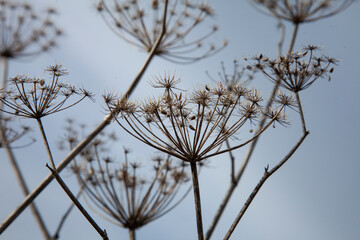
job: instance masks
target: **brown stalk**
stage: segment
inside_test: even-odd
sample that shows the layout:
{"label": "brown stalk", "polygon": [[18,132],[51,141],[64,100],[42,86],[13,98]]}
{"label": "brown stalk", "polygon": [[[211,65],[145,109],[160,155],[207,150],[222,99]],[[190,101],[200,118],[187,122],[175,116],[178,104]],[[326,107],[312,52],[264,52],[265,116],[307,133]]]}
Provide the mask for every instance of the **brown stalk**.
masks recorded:
{"label": "brown stalk", "polygon": [[[2,111],[0,111],[0,140],[9,160],[14,172],[21,189],[24,195],[27,196],[29,192],[26,182],[20,169],[19,165],[16,160],[15,156],[11,148],[8,143],[4,130],[1,118],[2,116]],[[34,202],[30,206],[31,212],[32,212],[42,234],[45,239],[49,240],[51,237],[43,219],[42,218],[38,209]],[[1,88],[4,89],[6,88],[7,75],[8,69],[8,59],[4,57],[2,59],[2,67],[3,71],[2,76],[2,81]],[[0,104],[0,110],[3,106],[2,102]]]}
{"label": "brown stalk", "polygon": [[109,239],[107,235],[106,230],[102,230],[95,221],[85,209],[73,194],[69,188],[67,186],[60,176],[56,171],[56,170],[51,168],[47,163],[46,166],[47,167],[48,167],[52,174],[59,184],[63,189],[72,201],[74,204],[88,221],[104,240],[109,240]]}
{"label": "brown stalk", "polygon": [[196,161],[191,161],[190,163],[192,175],[193,188],[194,194],[195,207],[196,215],[196,219],[198,236],[198,240],[204,240],[203,226],[202,219],[201,208],[200,191],[198,179],[197,169],[196,164],[197,164]]}
{"label": "brown stalk", "polygon": [[223,240],[228,240],[235,229],[237,225],[255,197],[257,193],[258,193],[262,186],[270,176],[274,173],[289,159],[293,155],[303,142],[306,137],[309,133],[308,131],[305,131],[296,144],[284,158],[273,168],[269,171],[268,172],[268,168],[265,168],[265,171],[263,176],[250,195],[231,226]]}
{"label": "brown stalk", "polygon": [[[0,228],[0,234],[5,231],[8,226],[19,216],[26,207],[30,205],[35,198],[39,195],[54,178],[52,174],[50,174],[28,195],[17,208],[1,223]],[[113,118],[112,113],[105,116],[102,122],[100,122],[94,130],[78,144],[56,168],[57,172],[59,173],[70,163],[72,159],[76,156],[109,124]],[[168,0],[165,0],[165,3],[162,26],[163,31],[159,36],[157,40],[149,54],[147,59],[145,63],[140,70],[138,74],[124,96],[128,98],[136,87],[149,64],[151,60],[155,55],[156,50],[160,44],[162,38],[165,32],[167,7],[168,5]]]}

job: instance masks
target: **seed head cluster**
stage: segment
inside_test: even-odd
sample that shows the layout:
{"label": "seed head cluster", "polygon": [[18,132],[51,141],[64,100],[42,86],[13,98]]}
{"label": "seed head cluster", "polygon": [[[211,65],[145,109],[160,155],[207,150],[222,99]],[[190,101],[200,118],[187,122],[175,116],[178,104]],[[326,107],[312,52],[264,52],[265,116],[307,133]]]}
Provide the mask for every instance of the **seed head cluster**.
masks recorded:
{"label": "seed head cluster", "polygon": [[[118,124],[128,133],[142,142],[154,148],[187,162],[198,162],[209,157],[225,152],[226,150],[220,151],[222,144],[248,122],[252,122],[264,116],[261,105],[262,98],[258,90],[254,89],[249,90],[242,84],[238,84],[228,88],[221,83],[213,87],[205,86],[194,91],[188,95],[184,92],[179,90],[175,91],[176,85],[165,87],[164,93],[162,97],[158,98],[149,99],[139,104],[131,101],[124,97],[117,97],[111,94],[104,95],[104,98],[109,110],[114,116]],[[165,86],[166,83],[175,82],[175,76],[167,76],[157,79],[157,84],[152,84],[155,86]],[[287,103],[280,106],[273,117],[270,122],[274,121]],[[251,141],[251,139],[231,149],[232,150],[240,147]],[[269,122],[263,130],[265,130],[270,124]]]}
{"label": "seed head cluster", "polygon": [[298,52],[293,52],[286,57],[285,56],[272,60],[262,55],[255,57],[255,62],[252,67],[263,72],[265,76],[275,83],[279,78],[281,81],[281,86],[295,93],[296,93],[305,89],[312,85],[318,78],[326,78],[331,79],[330,75],[334,70],[332,66],[338,62],[336,59],[325,56],[319,57],[315,56],[315,51],[319,48],[315,46],[309,46]]}
{"label": "seed head cluster", "polygon": [[[185,169],[186,165],[181,162],[177,164],[168,156],[167,157],[162,154],[157,155],[144,166],[138,162],[128,161],[130,150],[124,148],[124,156],[120,162],[109,155],[108,145],[113,143],[118,144],[117,139],[113,134],[106,134],[104,133],[93,141],[81,154],[83,160],[77,159],[72,167],[81,187],[83,186],[87,203],[101,216],[107,220],[119,226],[134,230],[155,220],[167,213],[179,204],[189,192],[180,193],[181,187],[189,181]],[[79,138],[78,134],[79,130],[71,126],[71,122],[69,127],[67,127],[68,139],[70,146],[76,145]]]}
{"label": "seed head cluster", "polygon": [[[222,46],[217,47],[211,44],[206,50],[203,42],[216,32],[218,28],[214,26],[204,34],[195,36],[191,36],[194,31],[198,26],[203,25],[205,20],[214,14],[213,9],[205,3],[195,3],[192,1],[187,1],[169,0],[166,22],[166,31],[159,46],[156,51],[155,54],[170,61],[182,63],[189,63],[213,55],[227,45],[226,40]],[[97,6],[97,9],[109,27],[121,38],[132,45],[144,51],[149,52],[161,33],[164,4],[164,1],[155,0],[149,1],[134,0],[118,1],[100,0]],[[191,40],[187,40],[190,36]],[[204,49],[201,51],[197,50]]]}
{"label": "seed head cluster", "polygon": [[[71,85],[63,83],[59,80],[60,77],[66,75],[67,71],[60,65],[53,65],[44,70],[50,74],[52,78],[50,83],[47,83],[44,79],[32,78],[25,76],[17,76],[11,79],[10,80],[10,90],[0,89],[0,100],[4,107],[1,111],[18,117],[39,119],[43,117],[69,108],[75,105],[87,97],[92,99],[92,94],[83,88],[78,89]],[[69,100],[78,95],[79,98],[69,103]]]}
{"label": "seed head cluster", "polygon": [[1,0],[0,3],[0,56],[7,58],[16,58],[26,56],[32,56],[48,50],[56,45],[56,38],[62,34],[62,31],[56,27],[52,19],[56,11],[52,8],[47,10],[44,18],[39,17],[32,9],[31,5],[17,3],[13,1]]}
{"label": "seed head cluster", "polygon": [[315,21],[323,18],[331,16],[343,10],[349,6],[355,0],[255,0],[254,2],[264,8],[269,13],[278,18],[292,22],[296,24],[300,23],[309,22]]}

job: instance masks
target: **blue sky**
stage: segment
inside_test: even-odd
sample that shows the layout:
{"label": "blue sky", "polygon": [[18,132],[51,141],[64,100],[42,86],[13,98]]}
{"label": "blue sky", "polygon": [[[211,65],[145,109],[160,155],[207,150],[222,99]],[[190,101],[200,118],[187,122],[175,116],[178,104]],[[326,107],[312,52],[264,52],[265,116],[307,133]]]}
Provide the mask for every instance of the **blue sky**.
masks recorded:
{"label": "blue sky", "polygon": [[[360,5],[356,1],[351,7],[335,16],[312,23],[301,25],[294,49],[300,49],[308,44],[321,45],[323,53],[339,59],[340,63],[335,69],[331,83],[322,78],[310,88],[302,93],[304,113],[310,134],[293,158],[266,182],[235,231],[232,239],[328,239],[357,239],[359,235],[360,209],[358,205],[360,201],[359,175],[360,163],[360,130],[358,126],[360,95],[359,68],[357,64],[360,51],[359,43]],[[78,86],[85,87],[97,95],[96,102],[84,102],[70,110],[44,119],[44,124],[50,138],[50,143],[55,148],[67,118],[74,117],[80,122],[86,122],[91,128],[104,118],[104,106],[100,95],[109,90],[121,93],[125,91],[146,58],[146,54],[137,51],[117,37],[109,30],[95,10],[95,1],[32,0],[38,11],[53,5],[59,12],[56,21],[66,34],[58,41],[58,47],[33,59],[24,59],[10,63],[9,75],[24,74],[31,76],[44,76],[43,69],[50,64],[62,64],[71,72],[65,79]],[[233,59],[241,60],[243,56],[249,57],[262,53],[270,57],[276,57],[276,46],[280,38],[275,19],[258,12],[246,1],[210,1],[216,13],[211,22],[219,25],[219,30],[210,41],[221,43],[226,38],[230,45],[217,55],[190,65],[178,65],[156,58],[146,72],[141,83],[134,93],[135,99],[156,95],[149,92],[149,81],[156,75],[166,72],[175,72],[182,77],[181,88],[188,89],[211,82],[204,72],[207,71],[216,78],[222,60],[231,72]],[[273,166],[284,156],[301,135],[300,122],[295,114],[289,114],[290,126],[286,128],[279,126],[266,132],[261,138],[257,149],[214,234],[213,239],[222,239],[246,199],[261,177],[266,164]],[[196,228],[192,195],[189,195],[181,205],[164,217],[140,229],[137,235],[138,239],[196,239]],[[229,183],[229,161],[226,156],[212,159],[210,165],[201,172],[200,181],[205,231],[210,223]],[[46,155],[39,139],[31,148],[17,149],[16,154],[31,190],[49,173],[45,167]],[[0,151],[0,188],[1,194],[0,215],[1,221],[22,201],[23,197],[3,151]],[[55,182],[36,199],[51,231],[55,229],[58,221],[70,202]],[[41,239],[40,233],[28,209],[7,230],[0,239]],[[97,234],[78,212],[74,210],[61,233],[60,239],[100,239]],[[102,227],[106,229],[111,239],[127,239],[127,231],[111,224],[94,215]],[[108,131],[116,131],[120,138],[120,145],[113,148],[116,153],[124,145],[133,149],[143,146],[127,136],[114,124]],[[251,84],[262,91],[264,98],[268,97],[271,84],[258,73]],[[142,152],[134,151],[134,159],[144,161],[151,155],[151,149]],[[32,120],[22,119],[21,123],[34,126],[33,137],[40,138]],[[234,152],[238,166],[245,154],[245,149]],[[63,176],[75,190],[77,186],[67,171]],[[290,37],[291,25],[286,25],[285,50]],[[55,162],[60,162],[65,152],[55,151]]]}

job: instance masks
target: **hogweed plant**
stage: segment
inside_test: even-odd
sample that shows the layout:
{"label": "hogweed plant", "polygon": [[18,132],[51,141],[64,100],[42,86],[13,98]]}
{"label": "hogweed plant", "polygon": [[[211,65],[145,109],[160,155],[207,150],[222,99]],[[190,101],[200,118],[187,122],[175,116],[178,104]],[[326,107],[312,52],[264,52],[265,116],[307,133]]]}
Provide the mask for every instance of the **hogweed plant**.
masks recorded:
{"label": "hogweed plant", "polygon": [[[129,233],[129,239],[135,240],[135,236],[136,230],[152,222],[168,213],[178,205],[187,195],[190,189],[180,194],[181,187],[188,182],[187,174],[184,163],[179,161],[175,162],[169,155],[158,154],[149,160],[150,164],[145,161],[129,161],[129,149],[124,148],[124,155],[119,163],[116,157],[111,157],[115,154],[110,151],[110,146],[119,144],[118,137],[113,133],[102,132],[87,148],[82,151],[80,155],[71,166],[71,170],[75,175],[79,183],[81,191],[84,190],[84,199],[92,210],[106,220],[118,226],[128,229]],[[69,118],[68,123],[65,129],[66,133],[66,137],[60,143],[61,150],[64,150],[67,144],[72,149],[79,140],[81,134],[86,128],[86,126],[77,126],[73,120]]]}
{"label": "hogweed plant", "polygon": [[[71,85],[62,82],[58,79],[68,73],[61,65],[54,65],[46,68],[45,71],[51,74],[52,79],[50,83],[47,83],[44,79],[32,78],[25,76],[17,76],[10,80],[10,90],[1,89],[0,93],[2,96],[0,100],[5,107],[0,111],[17,117],[34,119],[37,121],[48,155],[51,164],[54,169],[56,169],[45,132],[41,119],[42,118],[48,115],[60,112],[73,106],[80,102],[86,98],[92,98],[92,94],[88,91],[82,88],[78,89]],[[79,96],[77,100],[71,101],[75,96]]]}
{"label": "hogweed plant", "polygon": [[152,86],[164,88],[164,93],[162,97],[146,100],[141,103],[136,103],[122,97],[117,97],[111,94],[104,95],[104,99],[109,110],[114,116],[116,122],[129,134],[144,143],[160,151],[164,152],[190,164],[192,175],[196,211],[198,234],[198,239],[204,239],[203,233],[200,198],[197,170],[197,164],[203,160],[243,147],[257,137],[276,120],[288,103],[280,105],[275,115],[263,129],[251,138],[231,148],[225,149],[221,148],[224,142],[237,132],[248,122],[254,122],[263,113],[260,103],[262,99],[257,89],[250,90],[240,84],[227,88],[221,83],[214,87],[205,86],[194,91],[188,96],[182,91],[176,93],[178,80],[173,76],[158,77]]}
{"label": "hogweed plant", "polygon": [[[157,219],[175,207],[183,198],[179,189],[187,181],[186,168],[190,164],[198,239],[210,239],[215,228],[232,194],[236,188],[254,151],[258,139],[268,128],[278,123],[285,126],[289,124],[286,114],[293,109],[301,124],[303,133],[284,157],[274,166],[266,166],[263,175],[243,205],[224,238],[228,240],[265,182],[292,157],[309,134],[299,93],[309,88],[320,78],[330,78],[336,59],[315,54],[317,47],[309,46],[301,51],[293,51],[300,24],[312,22],[337,14],[350,5],[354,0],[258,0],[250,1],[258,9],[274,17],[280,22],[287,21],[293,24],[293,29],[286,54],[282,54],[282,47],[285,43],[285,29],[278,45],[278,56],[274,58],[260,54],[249,60],[249,65],[241,68],[238,62],[234,60],[234,73],[228,74],[225,70],[225,64],[221,64],[220,82],[214,86],[210,84],[190,92],[183,91],[178,87],[179,79],[169,75],[155,78],[151,87],[164,89],[164,93],[159,97],[136,102],[131,100],[130,96],[154,57],[158,56],[168,61],[180,63],[191,63],[213,55],[222,49],[227,43],[217,47],[211,44],[206,48],[206,43],[217,31],[217,26],[210,26],[210,30],[200,31],[214,15],[214,9],[205,2],[197,3],[184,0],[155,0],[151,1],[129,0],[121,1],[99,0],[97,10],[111,30],[130,45],[148,53],[148,57],[128,89],[119,89],[124,93],[121,97],[111,93],[103,95],[108,113],[102,122],[82,140],[70,134],[67,138],[71,151],[56,169],[41,121],[42,117],[70,108],[87,97],[91,97],[91,93],[60,82],[59,78],[68,73],[59,65],[46,68],[52,77],[50,84],[41,79],[18,76],[10,80],[10,90],[5,86],[7,59],[31,56],[44,51],[55,45],[55,37],[62,34],[47,16],[43,22],[33,14],[30,5],[19,5],[0,0],[1,38],[0,55],[4,63],[3,86],[0,93],[1,114],[10,114],[16,117],[36,119],[48,150],[52,173],[30,193],[26,188],[23,192],[28,195],[15,211],[0,225],[0,234],[30,205],[46,240],[60,237],[57,230],[55,236],[50,236],[33,202],[54,177],[103,239],[108,239],[106,232],[101,229],[82,206],[78,200],[82,194],[93,210],[112,222],[129,230],[130,239],[135,239],[135,230]],[[229,154],[232,166],[229,188],[206,233],[203,232],[202,214],[198,176],[198,166],[206,160],[216,156],[224,158],[225,153]],[[145,173],[137,162],[129,161],[127,149],[121,165],[114,157],[109,148],[104,147],[102,131],[113,120],[132,137],[166,155],[159,158],[154,163],[154,170]],[[274,84],[266,105],[262,104],[263,99],[258,90],[248,88],[246,83],[257,77],[254,72],[260,72]],[[80,186],[79,194],[75,197],[58,174],[74,159],[71,169],[77,178]],[[249,148],[236,174],[234,170],[236,150],[248,144]],[[1,143],[4,148],[15,138],[20,131],[11,132],[2,128],[2,133],[7,132]],[[250,126],[250,138],[239,137]],[[50,9],[48,17],[52,16],[54,11]],[[181,164],[174,165],[175,160],[180,160]],[[252,130],[256,122],[257,130]],[[233,147],[228,143],[231,138]]]}
{"label": "hogweed plant", "polygon": [[[210,30],[197,37],[191,37],[194,33],[195,29],[204,24],[207,19],[213,16],[214,12],[210,5],[206,4],[205,2],[197,3],[186,1],[171,0],[168,5],[165,32],[158,47],[155,51],[155,54],[167,60],[178,63],[192,63],[198,60],[211,56],[215,54],[228,44],[225,40],[223,45],[218,47],[212,44],[206,48],[204,41],[206,40],[218,30],[218,26],[213,26]],[[97,6],[97,10],[102,16],[106,23],[113,32],[128,43],[143,51],[150,52],[160,35],[162,30],[162,12],[166,3],[158,0],[146,1],[132,1],[134,0],[118,1],[100,0]],[[205,48],[204,52],[199,51]]]}
{"label": "hogweed plant", "polygon": [[303,23],[315,21],[334,15],[343,10],[351,5],[354,0],[255,0],[251,2],[253,2],[261,7],[265,9],[266,13],[269,13],[277,18],[292,22],[295,24],[298,23]]}
{"label": "hogweed plant", "polygon": [[[84,185],[85,197],[88,203],[96,213],[112,223],[118,226],[128,229],[129,233],[129,239],[135,240],[135,234],[136,230],[143,226],[148,224],[166,214],[180,203],[187,194],[187,192],[177,199],[180,188],[188,180],[184,165],[175,166],[172,162],[169,157],[158,156],[152,159],[154,163],[153,171],[145,171],[145,169],[141,169],[141,163],[133,162],[129,162],[128,157],[129,150],[125,150],[123,165],[109,157],[100,159],[99,153],[95,150],[94,158],[83,167],[75,165],[73,170],[78,178],[80,185]],[[98,143],[96,140],[92,145],[94,148],[98,148]]]}

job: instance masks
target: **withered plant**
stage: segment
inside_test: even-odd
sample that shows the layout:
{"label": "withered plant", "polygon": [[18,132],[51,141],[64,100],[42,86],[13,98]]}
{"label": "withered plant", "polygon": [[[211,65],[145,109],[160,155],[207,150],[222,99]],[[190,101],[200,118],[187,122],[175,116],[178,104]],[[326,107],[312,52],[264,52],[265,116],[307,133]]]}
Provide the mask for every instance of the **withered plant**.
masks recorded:
{"label": "withered plant", "polygon": [[[300,51],[293,51],[300,24],[317,21],[333,15],[349,7],[353,0],[260,0],[249,1],[258,9],[272,16],[281,23],[282,29],[286,27],[282,22],[287,21],[292,23],[293,30],[286,54],[282,53],[282,47],[285,43],[284,30],[278,45],[278,57],[268,57],[263,54],[246,58],[248,65],[241,68],[238,61],[234,61],[234,72],[228,75],[222,62],[219,83],[209,84],[191,91],[183,91],[178,86],[180,80],[173,75],[158,76],[151,84],[154,89],[165,89],[161,96],[146,99],[140,102],[131,100],[130,96],[142,78],[152,59],[156,56],[175,63],[191,63],[212,56],[227,45],[226,40],[221,46],[205,43],[217,32],[218,26],[209,26],[207,21],[214,16],[214,9],[205,2],[181,0],[154,0],[150,1],[132,0],[99,0],[96,6],[98,12],[112,31],[129,44],[149,55],[128,89],[119,89],[124,95],[114,95],[115,90],[103,95],[108,113],[103,120],[89,135],[82,139],[71,129],[67,138],[71,151],[62,162],[55,166],[41,118],[65,110],[93,95],[86,90],[62,83],[59,79],[68,73],[59,65],[51,66],[46,69],[53,77],[49,83],[43,79],[16,76],[10,80],[10,88],[6,87],[7,60],[34,55],[46,51],[55,45],[55,38],[62,33],[51,21],[54,10],[50,9],[43,21],[34,15],[30,6],[0,0],[0,56],[3,61],[3,86],[0,91],[0,119],[7,120],[1,115],[5,113],[22,118],[32,118],[37,121],[50,159],[52,173],[30,193],[25,189],[26,198],[0,226],[0,235],[42,191],[54,177],[103,239],[108,239],[107,233],[100,228],[79,202],[81,194],[95,212],[111,222],[129,230],[129,239],[135,239],[135,231],[164,215],[180,203],[188,191],[181,195],[180,187],[187,181],[186,166],[190,165],[194,198],[198,239],[210,239],[219,220],[242,176],[262,133],[275,124],[288,125],[287,112],[293,110],[301,123],[302,133],[297,142],[289,147],[288,153],[273,166],[267,165],[261,178],[243,205],[224,239],[229,239],[240,221],[265,182],[291,158],[309,134],[300,95],[320,78],[329,79],[337,60],[316,54],[317,47],[311,45]],[[231,161],[231,180],[227,191],[206,233],[203,229],[198,167],[205,160],[218,156],[224,157],[225,153],[229,154]],[[106,145],[107,141],[114,139],[114,135],[106,135],[101,131],[114,120],[128,135],[165,154],[156,158],[150,171],[146,171],[146,166],[152,164],[128,161],[129,153],[125,148],[121,164]],[[274,84],[266,105],[262,105],[263,98],[257,89],[248,87],[248,82],[259,75],[254,72],[260,72]],[[76,157],[70,168],[79,181],[79,192],[75,197],[58,174]],[[61,228],[71,208],[65,214],[54,236],[50,236],[36,208],[31,205],[45,239],[57,239]],[[5,147],[22,135],[21,131],[11,131],[1,122],[2,140],[0,144]],[[236,150],[248,144],[249,148],[237,173],[234,162],[238,156]],[[211,28],[203,32],[199,28],[204,25]],[[247,137],[240,136],[246,131]],[[180,159],[180,164],[173,163]],[[257,130],[252,129],[256,123]]]}
{"label": "withered plant", "polygon": [[223,143],[248,122],[253,122],[263,113],[260,103],[262,99],[257,89],[249,90],[239,83],[228,89],[221,83],[214,87],[207,86],[194,91],[187,96],[185,92],[176,93],[176,85],[179,81],[173,76],[164,76],[156,79],[152,86],[164,88],[164,95],[156,99],[148,99],[139,104],[126,99],[109,94],[104,96],[105,103],[118,124],[129,134],[149,146],[173,156],[183,161],[190,163],[192,175],[198,231],[198,239],[204,239],[203,232],[200,198],[197,169],[197,163],[205,159],[240,148],[249,143],[257,137],[276,120],[283,110],[289,103],[282,103],[274,116],[263,129],[251,138],[231,148],[221,149]]}
{"label": "withered plant", "polygon": [[[177,0],[173,1],[169,1],[164,35],[161,40],[154,54],[167,60],[178,63],[191,63],[215,54],[228,44],[224,41],[223,45],[217,47],[213,44],[206,46],[203,42],[217,31],[218,27],[214,25],[211,29],[200,36],[193,32],[214,14],[214,10],[206,2],[196,3],[189,1],[182,1]],[[100,0],[97,5],[97,10],[101,15],[106,23],[113,32],[128,43],[143,51],[150,52],[162,32],[162,12],[166,3],[160,0],[144,1],[135,1],[131,0],[121,1],[117,0],[113,1],[105,0]]]}

